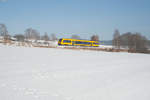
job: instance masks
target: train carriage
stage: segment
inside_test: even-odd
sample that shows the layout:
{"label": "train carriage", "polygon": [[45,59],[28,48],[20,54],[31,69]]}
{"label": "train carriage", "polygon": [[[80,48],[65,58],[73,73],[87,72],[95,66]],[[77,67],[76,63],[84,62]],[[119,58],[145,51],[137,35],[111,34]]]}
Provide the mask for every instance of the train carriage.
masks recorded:
{"label": "train carriage", "polygon": [[99,46],[99,42],[97,41],[81,40],[77,39],[69,39],[61,38],[63,39],[59,39],[58,44],[59,45],[72,46],[81,46],[94,47],[98,47]]}

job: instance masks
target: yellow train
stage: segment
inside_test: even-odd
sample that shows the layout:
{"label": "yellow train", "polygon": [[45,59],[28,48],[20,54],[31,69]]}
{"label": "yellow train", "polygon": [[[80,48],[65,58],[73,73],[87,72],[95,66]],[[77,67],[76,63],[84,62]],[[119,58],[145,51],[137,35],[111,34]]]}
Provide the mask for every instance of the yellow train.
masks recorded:
{"label": "yellow train", "polygon": [[94,47],[98,47],[99,46],[99,42],[97,41],[81,40],[77,39],[71,39],[61,38],[60,40],[59,38],[58,45],[72,46],[81,46]]}

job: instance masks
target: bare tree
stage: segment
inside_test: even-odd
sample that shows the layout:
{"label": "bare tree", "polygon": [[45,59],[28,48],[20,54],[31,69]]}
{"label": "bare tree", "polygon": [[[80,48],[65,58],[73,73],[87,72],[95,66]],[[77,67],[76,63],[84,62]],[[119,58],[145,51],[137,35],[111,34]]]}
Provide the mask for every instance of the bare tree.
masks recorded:
{"label": "bare tree", "polygon": [[125,33],[121,35],[120,36],[120,46],[125,48],[129,48],[127,47],[132,43],[132,39],[130,39],[132,34],[131,32],[126,32],[128,33]]}
{"label": "bare tree", "polygon": [[74,35],[71,36],[72,39],[80,39],[80,37],[79,36],[74,34]]}
{"label": "bare tree", "polygon": [[139,33],[134,33],[128,32],[126,33],[121,35],[120,38],[120,43],[121,47],[128,47],[129,52],[144,52],[142,53],[147,52],[148,45],[148,41],[146,37],[143,36]]}
{"label": "bare tree", "polygon": [[29,28],[25,30],[25,38],[27,39],[31,39],[31,35],[33,30],[31,29],[33,28]]}
{"label": "bare tree", "polygon": [[17,40],[17,41],[24,42],[25,36],[22,34],[17,34],[13,36],[15,37],[14,38],[18,39]]}
{"label": "bare tree", "polygon": [[113,36],[113,46],[116,48],[120,49],[120,34],[119,30],[116,29]]}
{"label": "bare tree", "polygon": [[52,41],[53,41],[57,40],[57,38],[55,34],[51,34],[51,36],[50,36]]}
{"label": "bare tree", "polygon": [[99,41],[99,36],[97,35],[93,35],[92,37],[91,35],[91,40],[94,41]]}
{"label": "bare tree", "polygon": [[5,36],[8,35],[7,26],[6,28],[5,24],[0,24],[0,34],[1,36]]}
{"label": "bare tree", "polygon": [[128,47],[130,47],[129,50],[134,50],[136,52],[146,52],[147,50],[148,45],[148,41],[146,37],[143,36],[139,33],[134,33],[136,34],[132,34],[131,40],[132,38],[132,42],[131,46]]}
{"label": "bare tree", "polygon": [[47,41],[51,40],[50,39],[46,31],[42,37],[41,35],[41,39]]}
{"label": "bare tree", "polygon": [[150,40],[148,40],[148,47],[150,50]]}
{"label": "bare tree", "polygon": [[11,42],[9,41],[11,36],[8,34],[7,27],[6,28],[5,24],[0,24],[0,35],[3,36],[5,42],[9,42],[7,41]]}
{"label": "bare tree", "polygon": [[33,39],[37,40],[40,39],[40,34],[37,30],[30,28],[29,28],[25,30],[25,38],[28,39]]}

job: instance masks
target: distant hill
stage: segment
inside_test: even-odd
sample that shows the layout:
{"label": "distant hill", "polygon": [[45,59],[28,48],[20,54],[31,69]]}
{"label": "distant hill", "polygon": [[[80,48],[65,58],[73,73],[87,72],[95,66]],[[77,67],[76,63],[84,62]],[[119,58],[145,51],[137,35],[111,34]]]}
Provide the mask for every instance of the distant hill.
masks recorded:
{"label": "distant hill", "polygon": [[112,40],[102,40],[104,41],[100,41],[100,45],[112,45]]}

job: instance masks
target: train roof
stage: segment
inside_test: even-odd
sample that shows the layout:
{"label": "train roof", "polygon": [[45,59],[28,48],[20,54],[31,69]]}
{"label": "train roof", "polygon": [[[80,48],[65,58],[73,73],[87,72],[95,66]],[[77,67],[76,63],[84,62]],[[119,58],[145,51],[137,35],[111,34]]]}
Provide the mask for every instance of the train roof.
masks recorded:
{"label": "train roof", "polygon": [[[81,39],[77,39],[65,38],[59,38],[61,39],[65,39],[76,40],[82,40],[89,41],[93,41],[91,40]],[[96,42],[100,42],[98,41],[96,41]],[[95,41],[94,41],[94,42],[95,42]]]}

